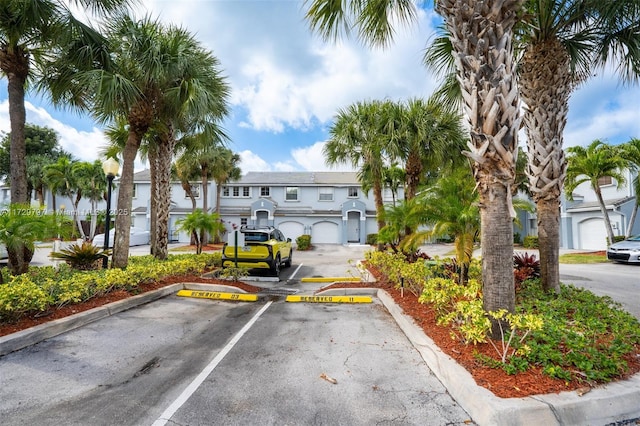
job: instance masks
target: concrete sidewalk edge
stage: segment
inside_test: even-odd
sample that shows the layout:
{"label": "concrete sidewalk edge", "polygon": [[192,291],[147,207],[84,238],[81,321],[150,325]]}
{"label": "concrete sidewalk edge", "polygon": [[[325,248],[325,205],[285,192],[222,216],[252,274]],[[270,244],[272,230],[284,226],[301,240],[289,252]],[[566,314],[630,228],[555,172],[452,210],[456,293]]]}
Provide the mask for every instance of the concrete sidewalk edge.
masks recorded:
{"label": "concrete sidewalk edge", "polygon": [[635,375],[629,379],[593,389],[581,397],[575,392],[562,392],[558,394],[539,395],[523,398],[499,398],[485,388],[478,386],[470,373],[453,359],[443,352],[439,348],[410,317],[405,314],[386,291],[378,290],[378,297],[435,375],[443,384],[451,395],[478,425],[528,425],[532,424],[559,425],[594,425],[612,423],[640,417],[640,374]]}

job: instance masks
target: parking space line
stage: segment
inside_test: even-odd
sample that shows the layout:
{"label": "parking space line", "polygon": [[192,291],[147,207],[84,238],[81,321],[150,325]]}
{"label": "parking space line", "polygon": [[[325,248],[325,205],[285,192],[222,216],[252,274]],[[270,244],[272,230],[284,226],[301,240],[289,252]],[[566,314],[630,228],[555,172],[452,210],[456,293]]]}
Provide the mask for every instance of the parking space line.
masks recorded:
{"label": "parking space line", "polygon": [[293,278],[297,273],[303,265],[301,262],[298,267],[296,269],[290,276],[288,279],[293,279]]}
{"label": "parking space line", "polygon": [[153,426],[164,426],[178,410],[191,396],[200,386],[209,375],[215,368],[231,350],[240,339],[253,325],[264,312],[265,312],[273,302],[269,301],[251,319],[232,339],[183,391],[173,403],[169,405],[156,421],[154,421]]}

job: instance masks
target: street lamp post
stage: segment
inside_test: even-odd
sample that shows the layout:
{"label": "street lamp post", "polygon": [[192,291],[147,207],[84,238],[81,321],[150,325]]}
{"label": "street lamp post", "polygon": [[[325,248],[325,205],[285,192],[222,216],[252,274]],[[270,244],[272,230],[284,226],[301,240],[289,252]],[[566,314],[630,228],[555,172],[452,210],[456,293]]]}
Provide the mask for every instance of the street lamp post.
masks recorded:
{"label": "street lamp post", "polygon": [[[119,170],[119,163],[112,158],[109,158],[102,163],[102,167],[107,179],[108,184],[107,191],[105,226],[105,233],[103,250],[106,252],[109,247],[110,215],[111,205],[112,183]],[[104,269],[108,268],[108,257],[105,253],[103,260],[103,267]]]}

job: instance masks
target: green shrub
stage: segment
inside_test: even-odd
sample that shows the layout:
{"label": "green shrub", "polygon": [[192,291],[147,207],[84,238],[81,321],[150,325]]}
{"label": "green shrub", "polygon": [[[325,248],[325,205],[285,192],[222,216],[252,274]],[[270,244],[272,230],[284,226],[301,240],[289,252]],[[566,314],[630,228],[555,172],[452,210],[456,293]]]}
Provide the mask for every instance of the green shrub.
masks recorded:
{"label": "green shrub", "polygon": [[[613,242],[616,243],[622,241],[624,241],[626,239],[625,236],[614,236],[614,238]],[[609,245],[611,244],[606,244]],[[608,242],[608,239],[607,240]]]}
{"label": "green shrub", "polygon": [[49,297],[42,288],[32,281],[27,274],[15,276],[8,284],[0,285],[0,318],[11,321],[19,318],[25,314],[33,312],[41,312],[46,310],[49,304]]}
{"label": "green shrub", "polygon": [[53,252],[49,255],[53,258],[63,260],[74,269],[81,270],[92,270],[99,269],[102,265],[104,258],[107,254],[100,248],[88,242],[84,242],[80,245],[74,244],[58,252]]}
{"label": "green shrub", "polygon": [[521,234],[516,232],[515,234],[514,232],[514,244],[522,244],[522,239]]}
{"label": "green shrub", "polygon": [[535,249],[539,248],[538,237],[536,236],[525,236],[523,240],[523,247],[528,248],[535,248]]}
{"label": "green shrub", "polygon": [[305,234],[303,234],[296,238],[297,249],[302,251],[305,250],[309,250],[311,247],[311,235]]}
{"label": "green shrub", "polygon": [[378,241],[378,235],[377,233],[373,233],[371,234],[367,234],[366,240],[366,244],[371,245],[377,245]]}

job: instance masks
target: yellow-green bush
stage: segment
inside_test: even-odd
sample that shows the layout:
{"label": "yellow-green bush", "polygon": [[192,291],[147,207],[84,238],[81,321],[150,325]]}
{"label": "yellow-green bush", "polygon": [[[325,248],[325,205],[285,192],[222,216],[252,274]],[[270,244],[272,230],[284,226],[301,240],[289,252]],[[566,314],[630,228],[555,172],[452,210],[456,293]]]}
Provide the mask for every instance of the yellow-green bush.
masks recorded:
{"label": "yellow-green bush", "polygon": [[106,294],[115,289],[132,289],[143,283],[157,281],[170,276],[202,273],[208,268],[220,263],[221,254],[217,252],[198,255],[187,254],[179,255],[170,255],[167,261],[159,261],[151,256],[132,257],[127,269],[111,269],[91,271],[74,271],[67,265],[63,264],[56,267],[31,267],[28,274],[11,277],[7,284],[0,285],[0,319],[14,319],[31,312],[43,311],[52,306],[60,307],[69,304],[77,303],[98,296]]}
{"label": "yellow-green bush", "polygon": [[42,288],[32,281],[28,275],[24,274],[13,278],[9,283],[0,286],[0,318],[17,319],[22,315],[31,312],[45,311],[49,304],[49,298]]}

